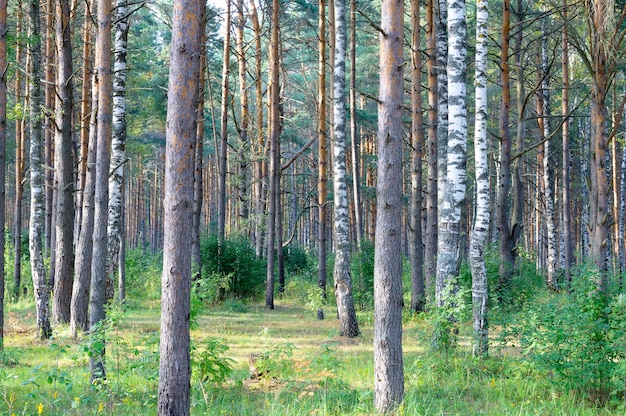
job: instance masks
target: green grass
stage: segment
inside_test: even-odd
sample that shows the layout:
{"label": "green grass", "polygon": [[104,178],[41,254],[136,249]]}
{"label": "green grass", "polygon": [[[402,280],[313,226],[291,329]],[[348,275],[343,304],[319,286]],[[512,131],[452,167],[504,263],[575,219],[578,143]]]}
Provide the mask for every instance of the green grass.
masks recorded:
{"label": "green grass", "polygon": [[[277,301],[275,310],[269,311],[259,305],[231,301],[219,306],[205,308],[197,317],[197,327],[192,330],[193,343],[197,350],[204,348],[206,339],[215,339],[229,348],[219,359],[232,359],[232,370],[222,383],[203,382],[196,371],[192,377],[192,415],[373,415],[373,334],[371,310],[359,313],[362,336],[349,340],[338,337],[338,324],[330,307],[326,307],[326,321],[317,320],[314,312],[299,306],[303,303],[288,298]],[[34,339],[34,305],[30,303],[9,304],[4,352],[0,356],[0,415],[155,415],[157,401],[159,312],[157,301],[132,302],[126,310],[112,309],[107,348],[107,382],[99,386],[90,385],[87,365],[89,349],[85,338],[74,341],[66,327],[55,327],[53,340],[44,342]],[[461,326],[459,348],[447,355],[428,351],[429,325],[423,318],[405,317],[404,330],[405,400],[397,414],[410,415],[624,415],[626,408],[620,397],[616,397],[603,408],[596,408],[584,397],[573,396],[550,381],[550,375],[535,368],[520,356],[516,348],[507,348],[507,355],[496,355],[484,362],[470,357],[467,336],[471,330],[468,322]],[[267,375],[257,380],[250,379],[249,360],[252,353],[264,358]]]}

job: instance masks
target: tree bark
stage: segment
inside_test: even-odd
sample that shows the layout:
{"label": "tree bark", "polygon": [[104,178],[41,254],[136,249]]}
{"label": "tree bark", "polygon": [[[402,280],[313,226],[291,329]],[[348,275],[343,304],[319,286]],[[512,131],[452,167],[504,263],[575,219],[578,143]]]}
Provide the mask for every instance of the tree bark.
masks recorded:
{"label": "tree bark", "polygon": [[487,147],[487,64],[488,42],[488,0],[478,0],[476,18],[476,51],[475,90],[476,100],[474,151],[476,179],[476,212],[473,225],[470,246],[470,260],[472,272],[472,294],[474,339],[472,349],[474,356],[486,356],[488,352],[488,322],[487,317],[488,283],[484,255],[484,251],[490,224],[490,188]]}
{"label": "tree bark", "polygon": [[403,25],[404,3],[399,0],[384,0],[382,4],[381,27],[384,34],[380,36],[380,103],[378,109],[378,154],[377,205],[374,278],[374,403],[377,410],[382,413],[390,413],[402,403],[404,392],[404,382],[402,340],[402,274],[401,251],[402,179],[402,109],[403,87]]}
{"label": "tree bark", "polygon": [[333,151],[333,166],[334,216],[333,220],[335,259],[334,269],[333,273],[341,336],[354,337],[360,334],[358,326],[352,293],[351,272],[351,246],[349,230],[348,195],[346,160],[346,143],[345,68],[347,37],[345,0],[334,0],[335,30],[335,51],[333,89],[333,130],[334,134]]}
{"label": "tree bark", "polygon": [[[7,58],[7,12],[8,4],[7,0],[0,0],[0,223],[4,225],[5,215],[5,211],[4,207],[5,199],[5,169],[6,161],[5,157],[6,141],[6,121],[7,99],[7,82],[6,78]],[[4,350],[4,314],[5,292],[5,281],[4,272],[5,266],[4,255],[0,260],[0,351]],[[4,253],[5,241],[4,237],[0,237],[0,248],[2,253]]]}
{"label": "tree bark", "polygon": [[411,135],[412,139],[411,158],[411,197],[409,231],[409,239],[411,270],[411,312],[421,312],[425,310],[424,263],[422,240],[422,157],[424,141],[421,88],[421,68],[422,64],[420,26],[420,7],[419,0],[411,0],[412,61],[411,78],[412,126]]}
{"label": "tree bark", "polygon": [[250,213],[249,205],[250,201],[249,194],[249,185],[250,177],[249,173],[250,159],[249,121],[250,118],[247,79],[247,65],[244,32],[246,19],[244,11],[244,4],[243,0],[237,0],[237,14],[235,22],[236,48],[237,53],[240,107],[241,111],[239,127],[239,141],[237,187],[238,216],[241,222],[240,226],[246,223]]}
{"label": "tree bark", "polygon": [[55,236],[55,274],[53,296],[53,319],[59,323],[70,323],[70,308],[72,292],[74,257],[73,237],[75,207],[74,202],[74,167],[72,155],[73,151],[72,140],[72,117],[73,101],[71,28],[70,23],[70,6],[68,0],[61,0],[56,3],[56,36],[58,57],[57,68],[57,86],[55,146],[56,151],[54,160],[55,174],[56,201]]}
{"label": "tree bark", "polygon": [[44,178],[43,144],[41,116],[42,100],[40,79],[42,74],[41,68],[40,5],[39,0],[30,0],[30,33],[32,40],[29,45],[31,60],[31,74],[32,80],[30,84],[30,119],[29,123],[30,137],[30,148],[29,155],[31,192],[29,238],[29,245],[31,269],[36,306],[37,324],[37,333],[39,338],[48,339],[52,334],[49,311],[49,297],[50,291],[44,265],[42,237],[44,226],[44,195],[45,191]]}
{"label": "tree bark", "polygon": [[190,415],[190,336],[191,242],[189,236],[191,232],[194,189],[194,165],[197,122],[198,84],[200,77],[200,59],[203,24],[206,6],[205,1],[193,0],[179,0],[174,3],[168,102],[166,140],[166,176],[164,206],[165,220],[164,251],[162,283],[162,302],[158,410],[158,415]]}
{"label": "tree bark", "polygon": [[351,64],[350,71],[350,124],[352,167],[352,178],[354,209],[354,225],[358,252],[361,252],[363,237],[363,213],[360,178],[360,140],[357,129],[356,100],[356,81],[357,77],[356,66],[356,17],[357,13],[356,0],[350,0],[350,31],[351,35],[350,46],[350,60]]}
{"label": "tree bark", "polygon": [[194,188],[193,211],[192,248],[192,268],[194,272],[194,280],[200,279],[202,271],[201,248],[201,219],[203,200],[204,142],[204,106],[205,96],[206,72],[206,33],[204,28],[207,23],[203,23],[203,27],[201,31],[200,75],[198,87],[197,119],[195,157],[194,162]]}
{"label": "tree bark", "polygon": [[226,181],[228,165],[228,113],[229,89],[230,42],[231,20],[231,0],[226,0],[226,16],[223,61],[222,80],[221,115],[220,143],[219,150],[219,170],[218,193],[218,244],[221,248],[224,242],[226,223]]}
{"label": "tree bark", "polygon": [[[327,249],[327,226],[328,222],[327,217],[327,166],[328,162],[327,157],[326,109],[327,105],[326,88],[326,4],[326,0],[319,0],[318,31],[319,40],[318,47],[318,150],[318,182],[317,186],[318,194],[318,280],[318,286],[321,290],[325,300],[326,298]],[[317,315],[320,320],[324,318],[323,308],[318,308]]]}
{"label": "tree bark", "polygon": [[104,347],[105,339],[101,322],[105,319],[107,268],[108,179],[110,171],[110,157],[112,110],[111,37],[111,2],[107,0],[98,0],[97,9],[97,21],[98,29],[97,34],[95,63],[98,79],[97,143],[94,204],[93,256],[91,266],[91,276],[89,310],[89,323],[90,331],[95,332],[94,337],[102,347],[93,352],[90,359],[91,382],[105,378]]}
{"label": "tree bark", "polygon": [[127,61],[127,43],[129,19],[127,0],[116,0],[115,37],[113,73],[113,97],[111,151],[111,163],[108,181],[109,195],[107,241],[107,286],[110,287],[108,298],[112,298],[112,291],[115,282],[119,282],[119,256],[123,235],[121,219],[124,207],[122,195],[122,190],[124,178],[124,165],[126,161],[125,149],[126,135],[126,83]]}

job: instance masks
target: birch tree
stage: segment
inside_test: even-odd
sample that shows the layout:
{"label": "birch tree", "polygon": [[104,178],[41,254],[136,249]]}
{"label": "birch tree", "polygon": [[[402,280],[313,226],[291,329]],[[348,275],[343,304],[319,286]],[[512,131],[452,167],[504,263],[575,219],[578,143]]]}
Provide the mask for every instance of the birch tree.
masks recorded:
{"label": "birch tree", "polygon": [[123,206],[122,190],[125,159],[126,125],[126,98],[127,46],[129,12],[127,0],[116,0],[115,35],[113,74],[113,92],[112,123],[111,152],[111,163],[108,184],[109,197],[107,239],[107,263],[108,285],[112,287],[112,281],[119,280],[120,248],[124,237],[121,222]]}
{"label": "birch tree", "polygon": [[359,335],[359,331],[352,294],[351,271],[351,245],[349,231],[350,226],[348,208],[348,186],[346,164],[346,118],[345,67],[347,40],[346,13],[345,0],[334,0],[335,30],[335,49],[333,89],[333,130],[334,134],[333,151],[333,170],[334,212],[333,224],[335,248],[334,281],[341,336],[352,337]]}
{"label": "birch tree", "polygon": [[162,283],[162,300],[158,408],[158,415],[190,415],[190,320],[189,316],[191,288],[191,235],[194,188],[193,180],[194,176],[198,85],[200,74],[201,33],[204,27],[205,2],[197,0],[178,0],[174,2],[172,36],[166,133],[166,168],[164,208],[165,217],[164,253]]}
{"label": "birch tree", "polygon": [[56,113],[55,148],[54,160],[56,196],[55,219],[55,249],[54,264],[53,317],[56,322],[63,323],[70,323],[70,307],[72,292],[74,258],[73,235],[75,206],[74,201],[74,170],[72,154],[72,117],[73,101],[71,24],[70,19],[70,5],[68,0],[59,0],[56,4],[56,37],[58,58],[57,63],[57,90]]}
{"label": "birch tree", "polygon": [[402,340],[402,291],[401,236],[402,194],[402,145],[403,141],[402,120],[403,76],[403,26],[404,2],[400,0],[383,0],[381,10],[380,60],[380,85],[378,113],[378,149],[377,208],[375,246],[374,287],[374,403],[377,410],[382,413],[390,413],[402,402],[404,393],[404,382]]}
{"label": "birch tree", "polygon": [[490,222],[490,190],[487,147],[487,64],[488,42],[488,0],[478,0],[476,18],[475,103],[475,126],[474,149],[476,185],[476,205],[470,245],[470,259],[472,274],[473,323],[474,331],[473,354],[477,356],[487,355],[488,347],[487,303],[488,297],[487,277],[484,256],[485,243],[488,235]]}
{"label": "birch tree", "polygon": [[49,302],[50,291],[45,270],[43,252],[44,211],[45,197],[42,125],[42,98],[40,81],[42,74],[41,66],[40,5],[39,0],[30,0],[30,35],[33,41],[29,43],[29,51],[31,58],[30,72],[32,79],[30,85],[30,119],[29,123],[30,137],[30,146],[29,153],[31,194],[29,230],[29,246],[31,270],[36,307],[38,338],[47,339],[53,334],[50,323]]}

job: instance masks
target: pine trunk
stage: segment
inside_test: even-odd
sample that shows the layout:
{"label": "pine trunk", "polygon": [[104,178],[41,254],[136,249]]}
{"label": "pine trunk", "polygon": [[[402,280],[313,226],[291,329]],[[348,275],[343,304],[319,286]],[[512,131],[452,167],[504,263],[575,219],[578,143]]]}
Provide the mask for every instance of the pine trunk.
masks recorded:
{"label": "pine trunk", "polygon": [[[5,215],[5,211],[4,207],[5,199],[5,169],[6,161],[5,157],[6,143],[6,121],[7,99],[7,82],[6,77],[7,57],[7,0],[0,0],[0,223],[4,225]],[[5,292],[5,282],[4,273],[5,265],[4,256],[0,260],[0,351],[4,350],[4,314]],[[0,250],[4,254],[5,240],[2,236],[0,239]]]}
{"label": "pine trunk", "polygon": [[221,247],[224,243],[226,223],[226,210],[227,206],[226,201],[227,174],[228,164],[228,114],[229,92],[229,76],[230,54],[231,9],[231,0],[226,1],[226,14],[224,48],[223,59],[222,82],[220,143],[219,150],[219,164],[218,199],[218,243]]}
{"label": "pine trunk", "polygon": [[402,344],[402,266],[401,259],[402,173],[402,152],[403,142],[402,119],[403,83],[403,26],[404,4],[401,0],[384,0],[382,4],[381,28],[385,35],[380,35],[380,86],[378,114],[378,152],[377,205],[374,278],[374,406],[380,413],[389,413],[399,406],[404,397],[404,378]]}
{"label": "pine trunk", "polygon": [[[320,0],[319,5],[318,28],[319,37],[318,52],[318,128],[318,182],[317,186],[318,194],[318,285],[325,300],[326,298],[327,248],[327,175],[327,166],[328,162],[327,157],[326,109],[327,105],[326,88],[326,5],[325,0]],[[323,319],[324,315],[323,311],[320,307],[317,312],[318,319]]]}

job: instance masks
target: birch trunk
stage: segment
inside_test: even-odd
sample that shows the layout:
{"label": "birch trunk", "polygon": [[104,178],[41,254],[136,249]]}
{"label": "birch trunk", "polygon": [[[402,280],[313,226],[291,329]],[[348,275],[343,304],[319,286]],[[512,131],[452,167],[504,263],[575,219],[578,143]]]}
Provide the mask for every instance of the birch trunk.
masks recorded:
{"label": "birch trunk", "polygon": [[91,382],[105,378],[104,348],[105,340],[101,323],[105,318],[107,267],[108,182],[110,168],[110,158],[112,107],[111,43],[111,2],[107,0],[98,0],[97,9],[97,22],[98,28],[96,44],[96,55],[95,60],[98,78],[97,146],[95,173],[93,251],[93,256],[91,266],[91,276],[89,310],[89,323],[90,331],[96,331],[94,337],[102,347],[97,349],[90,357]]}
{"label": "birch trunk", "polygon": [[411,135],[412,139],[411,160],[411,198],[409,228],[409,244],[411,268],[411,312],[421,312],[425,310],[424,263],[422,240],[422,158],[424,139],[423,121],[422,117],[421,76],[422,59],[421,53],[420,18],[420,5],[418,0],[411,0],[412,61],[411,78],[412,126]]}
{"label": "birch trunk", "polygon": [[126,157],[125,153],[126,131],[126,85],[128,24],[129,17],[127,0],[116,0],[115,34],[113,76],[113,96],[111,150],[111,163],[108,181],[109,202],[108,211],[107,246],[107,287],[111,288],[106,298],[111,299],[113,295],[111,290],[114,286],[114,282],[119,281],[119,257],[123,234],[121,223],[122,211],[124,207],[122,193],[124,166]]}
{"label": "birch trunk", "polygon": [[464,202],[466,183],[466,152],[467,130],[466,87],[465,83],[466,69],[467,42],[466,38],[465,5],[465,0],[449,0],[447,5],[448,11],[448,53],[447,72],[448,112],[446,168],[445,182],[438,190],[443,190],[440,196],[441,200],[438,207],[439,217],[436,290],[437,300],[437,305],[441,307],[448,303],[447,296],[456,291],[456,279],[458,275],[460,262],[461,224],[461,209]]}
{"label": "birch trunk", "polygon": [[488,285],[484,255],[485,244],[488,236],[490,221],[490,188],[487,145],[487,71],[488,36],[488,0],[478,0],[476,18],[476,52],[475,89],[476,101],[474,150],[476,183],[476,202],[475,215],[470,244],[470,259],[472,274],[472,294],[474,339],[472,348],[474,356],[486,356],[488,352],[488,322],[487,317]]}
{"label": "birch trunk", "polygon": [[72,135],[72,112],[73,106],[72,75],[72,52],[70,18],[70,6],[68,0],[59,0],[56,4],[56,35],[58,59],[57,68],[57,92],[56,109],[55,154],[54,160],[56,197],[55,220],[55,245],[54,268],[55,272],[52,310],[54,320],[59,323],[69,323],[73,276],[74,256],[74,238],[73,234],[75,205],[73,196],[74,192],[74,173]]}
{"label": "birch trunk", "polygon": [[381,413],[390,413],[401,404],[404,394],[404,378],[402,344],[402,286],[401,241],[402,191],[402,150],[403,142],[402,119],[403,77],[403,26],[404,4],[402,0],[382,0],[381,27],[384,34],[380,34],[380,85],[378,113],[378,143],[377,185],[376,200],[377,206],[375,246],[374,287],[374,406]]}
{"label": "birch trunk", "polygon": [[29,231],[29,244],[31,271],[36,306],[37,324],[37,336],[42,339],[48,339],[52,334],[49,312],[49,296],[50,292],[45,271],[43,252],[43,243],[45,194],[42,125],[42,100],[40,79],[42,75],[41,67],[40,6],[39,0],[30,0],[30,35],[33,41],[29,45],[31,60],[31,66],[30,70],[32,79],[30,86],[30,119],[29,123],[30,137],[30,148],[29,152],[31,195]]}
{"label": "birch trunk", "polygon": [[183,416],[190,415],[190,314],[191,276],[191,241],[194,186],[193,181],[197,122],[198,86],[200,75],[200,45],[206,8],[206,2],[198,0],[176,0],[174,4],[168,94],[164,210],[164,251],[162,281],[162,303],[158,400],[158,414]]}
{"label": "birch trunk", "polygon": [[334,0],[335,30],[335,49],[333,89],[333,131],[334,135],[333,150],[333,168],[334,216],[333,221],[335,254],[334,277],[335,293],[340,323],[340,336],[354,337],[360,334],[352,294],[351,271],[351,245],[349,232],[348,191],[348,186],[346,164],[346,143],[345,68],[347,37],[345,0]]}

